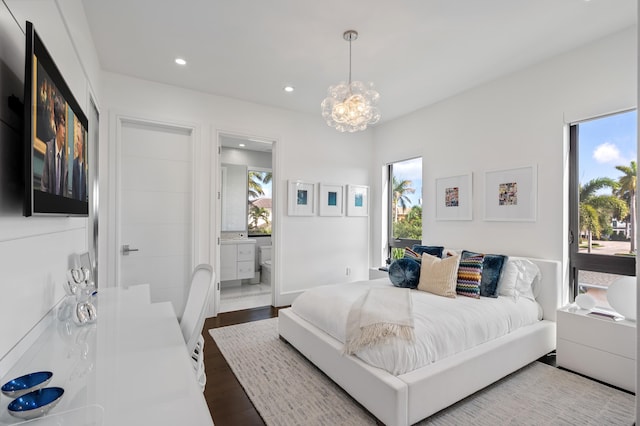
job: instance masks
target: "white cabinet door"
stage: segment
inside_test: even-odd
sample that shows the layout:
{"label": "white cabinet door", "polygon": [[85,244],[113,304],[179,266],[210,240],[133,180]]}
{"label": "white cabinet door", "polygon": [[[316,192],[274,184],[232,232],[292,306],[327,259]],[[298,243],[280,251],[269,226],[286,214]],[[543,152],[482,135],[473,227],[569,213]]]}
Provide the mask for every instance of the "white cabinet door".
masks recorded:
{"label": "white cabinet door", "polygon": [[233,244],[222,244],[220,251],[220,281],[224,281],[236,279],[237,271],[237,245]]}
{"label": "white cabinet door", "polygon": [[250,261],[239,261],[237,264],[237,279],[248,279],[253,278],[255,274],[254,261],[252,260]]}

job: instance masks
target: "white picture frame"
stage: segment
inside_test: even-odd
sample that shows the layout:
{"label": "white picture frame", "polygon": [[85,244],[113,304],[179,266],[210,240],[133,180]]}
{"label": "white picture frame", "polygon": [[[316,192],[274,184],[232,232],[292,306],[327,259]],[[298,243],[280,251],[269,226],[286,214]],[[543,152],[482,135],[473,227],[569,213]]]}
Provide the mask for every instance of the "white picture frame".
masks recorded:
{"label": "white picture frame", "polygon": [[343,216],[344,212],[343,200],[344,198],[343,189],[343,185],[328,184],[320,183],[319,186],[319,198],[318,202],[319,208],[319,216]]}
{"label": "white picture frame", "polygon": [[368,186],[360,185],[347,185],[347,201],[346,212],[347,216],[358,217],[368,216],[368,208],[369,204],[368,195]]}
{"label": "white picture frame", "polygon": [[485,172],[485,221],[512,221],[533,222],[537,221],[537,165],[501,170],[489,171]]}
{"label": "white picture frame", "polygon": [[296,180],[290,180],[288,183],[288,216],[313,216],[315,213],[315,184]]}
{"label": "white picture frame", "polygon": [[472,202],[473,198],[472,183],[472,173],[440,178],[436,178],[436,199],[435,203],[436,209],[436,220],[472,220]]}

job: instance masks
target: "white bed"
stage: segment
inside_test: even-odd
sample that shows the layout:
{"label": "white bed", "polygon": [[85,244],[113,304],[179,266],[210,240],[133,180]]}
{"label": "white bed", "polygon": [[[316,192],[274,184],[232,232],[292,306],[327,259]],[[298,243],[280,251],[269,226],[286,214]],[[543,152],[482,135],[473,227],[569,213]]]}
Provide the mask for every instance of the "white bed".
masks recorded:
{"label": "white bed", "polygon": [[537,300],[543,311],[543,320],[520,328],[506,335],[455,354],[404,374],[394,375],[381,368],[374,367],[355,356],[343,355],[343,343],[296,314],[291,308],[279,310],[279,334],[386,425],[392,426],[413,424],[481,389],[553,350],[555,346],[555,313],[561,302],[561,270],[559,261],[529,259],[541,269],[541,279],[537,286]]}

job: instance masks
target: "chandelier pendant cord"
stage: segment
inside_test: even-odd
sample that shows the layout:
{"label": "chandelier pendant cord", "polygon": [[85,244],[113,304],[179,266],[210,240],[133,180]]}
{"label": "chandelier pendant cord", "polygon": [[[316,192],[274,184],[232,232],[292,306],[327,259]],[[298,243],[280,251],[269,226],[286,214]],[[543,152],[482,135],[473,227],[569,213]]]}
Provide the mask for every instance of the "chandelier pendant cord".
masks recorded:
{"label": "chandelier pendant cord", "polygon": [[349,73],[348,78],[349,94],[351,95],[351,89],[352,71],[352,49],[351,51],[352,43],[352,39],[353,38],[349,37]]}

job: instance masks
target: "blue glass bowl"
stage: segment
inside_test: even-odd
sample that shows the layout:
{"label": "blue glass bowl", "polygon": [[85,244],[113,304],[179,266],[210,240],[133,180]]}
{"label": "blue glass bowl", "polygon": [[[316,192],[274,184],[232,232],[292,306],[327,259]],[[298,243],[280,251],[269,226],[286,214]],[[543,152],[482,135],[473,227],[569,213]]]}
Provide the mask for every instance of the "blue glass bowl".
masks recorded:
{"label": "blue glass bowl", "polygon": [[3,394],[10,397],[16,398],[33,391],[43,388],[48,384],[52,377],[53,373],[48,371],[41,371],[24,375],[20,377],[11,380],[3,385],[1,389]]}
{"label": "blue glass bowl", "polygon": [[26,394],[13,400],[7,407],[10,414],[21,419],[31,419],[42,416],[55,406],[63,396],[64,390],[59,387],[49,387],[40,389]]}

